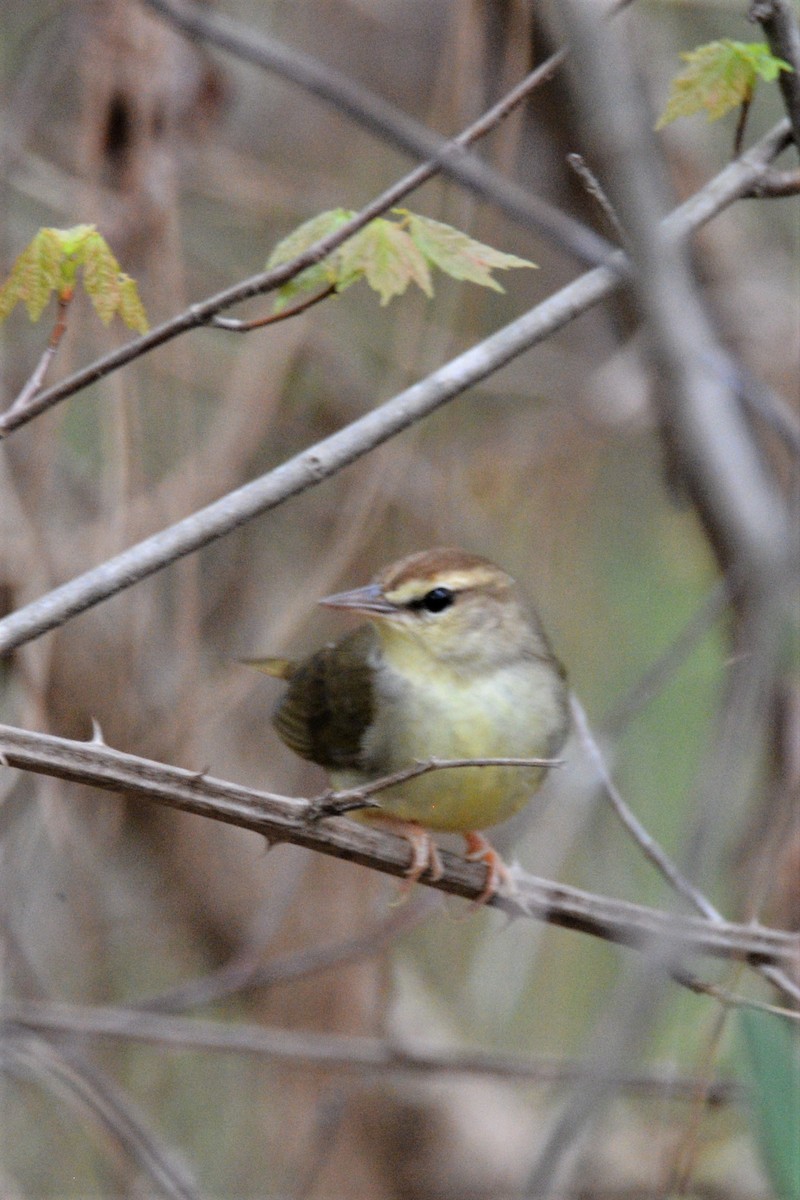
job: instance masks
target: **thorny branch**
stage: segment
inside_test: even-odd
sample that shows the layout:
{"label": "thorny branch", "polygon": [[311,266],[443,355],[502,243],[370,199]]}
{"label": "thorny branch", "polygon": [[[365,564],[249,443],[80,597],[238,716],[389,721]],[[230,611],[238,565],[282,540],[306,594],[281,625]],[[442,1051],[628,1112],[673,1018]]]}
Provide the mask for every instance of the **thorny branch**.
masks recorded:
{"label": "thorny branch", "polygon": [[[262,834],[271,843],[287,841],[400,877],[408,870],[410,849],[406,840],[365,825],[336,818],[323,824],[308,821],[310,801],[250,789],[113,750],[97,740],[82,743],[0,725],[0,755],[7,766],[68,779],[219,820]],[[675,955],[700,954],[792,969],[800,954],[800,939],[795,935],[759,926],[745,926],[678,915],[596,895],[517,872],[513,890],[494,895],[490,904],[510,915],[530,917],[597,936],[610,942],[646,950],[656,944],[670,948]],[[442,850],[443,878],[421,881],[432,887],[474,901],[480,897],[485,887],[485,867]]]}

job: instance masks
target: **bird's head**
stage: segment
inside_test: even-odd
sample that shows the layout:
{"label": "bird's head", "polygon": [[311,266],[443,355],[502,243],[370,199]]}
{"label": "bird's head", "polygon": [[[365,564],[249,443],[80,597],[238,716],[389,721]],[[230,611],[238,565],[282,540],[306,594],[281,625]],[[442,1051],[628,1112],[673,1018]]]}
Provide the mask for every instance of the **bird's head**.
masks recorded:
{"label": "bird's head", "polygon": [[322,599],[322,605],[358,612],[373,622],[387,658],[427,658],[459,672],[471,673],[490,670],[519,659],[522,654],[550,657],[550,651],[535,615],[523,606],[514,578],[488,560],[451,548],[437,548],[413,554],[385,567],[371,584]]}

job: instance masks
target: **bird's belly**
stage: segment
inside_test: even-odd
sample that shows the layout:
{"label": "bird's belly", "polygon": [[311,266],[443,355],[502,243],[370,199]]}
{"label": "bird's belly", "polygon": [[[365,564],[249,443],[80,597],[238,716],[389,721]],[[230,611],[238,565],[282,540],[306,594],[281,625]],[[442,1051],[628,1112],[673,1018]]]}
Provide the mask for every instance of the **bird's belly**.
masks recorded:
{"label": "bird's belly", "polygon": [[[547,756],[561,744],[563,719],[558,698],[533,673],[530,681],[514,676],[460,689],[428,687],[410,703],[407,693],[389,697],[364,742],[365,754],[372,767],[359,780],[393,773],[419,760]],[[416,821],[433,830],[464,832],[486,828],[505,820],[525,805],[537,788],[544,772],[541,768],[473,767],[435,770],[380,792],[376,797],[385,813],[402,820]]]}

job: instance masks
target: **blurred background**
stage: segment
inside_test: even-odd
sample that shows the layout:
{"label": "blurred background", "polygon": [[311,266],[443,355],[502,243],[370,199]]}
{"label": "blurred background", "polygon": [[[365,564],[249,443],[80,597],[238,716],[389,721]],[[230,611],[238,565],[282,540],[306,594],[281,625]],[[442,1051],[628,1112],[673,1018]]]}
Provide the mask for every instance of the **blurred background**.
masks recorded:
{"label": "blurred background", "polygon": [[[3,995],[94,1005],[133,1006],[309,1034],[307,1060],[76,1037],[31,1037],[0,1084],[0,1180],[7,1196],[191,1195],[436,1200],[519,1196],[553,1120],[570,1096],[569,1064],[583,1054],[627,960],[626,952],[582,935],[445,902],[422,889],[396,907],[396,885],[366,870],[283,845],[267,853],[256,834],[10,770],[0,776]],[[345,471],[0,662],[0,721],[81,739],[97,719],[110,746],[259,788],[313,796],[325,777],[284,748],[268,723],[280,687],[236,662],[257,654],[302,654],[349,629],[345,617],[315,608],[318,597],[365,582],[395,556],[446,543],[496,559],[536,601],[628,803],[671,854],[680,852],[729,666],[728,618],[707,606],[719,576],[711,549],[662,452],[637,314],[619,295]],[[135,0],[29,1],[2,9],[2,274],[40,227],[95,222],[138,285],[152,325],[263,267],[273,245],[301,221],[335,206],[358,208],[411,167],[410,159],[336,107],[283,78],[182,35]],[[407,205],[540,266],[502,276],[503,295],[437,277],[435,300],[411,292],[382,309],[363,283],[282,325],[244,335],[209,329],[192,332],[55,407],[0,446],[0,616],[224,494],[366,412],[553,293],[585,268],[562,246],[441,177],[410,198]],[[580,1154],[570,1195],[595,1198],[681,1195],[756,1200],[772,1188],[744,1087],[748,1079],[741,1029],[711,999],[670,988],[645,1051]],[[460,131],[552,49],[535,4],[509,0],[228,0],[209,9],[315,57],[443,136]],[[740,201],[693,240],[696,268],[721,339],[751,372],[783,396],[795,396],[798,336],[796,200]],[[669,892],[599,797],[578,752],[495,843],[532,872],[640,903],[671,906]],[[774,744],[745,820],[730,821],[721,869],[702,885],[730,918],[797,923],[799,841],[789,830],[793,693],[787,680]],[[564,161],[577,144],[567,80],[559,74],[480,147],[495,168],[613,240],[614,234]],[[663,108],[680,51],[719,37],[762,40],[740,4],[645,3],[620,16],[654,116]],[[542,1079],[459,1072],[377,1071],[314,1062],[312,1033],[394,1038],[548,1064]],[[695,116],[660,134],[677,199],[700,188],[731,156],[736,114],[712,126]],[[36,326],[17,310],[1,329],[4,406],[23,387],[46,343],[50,310]],[[117,322],[106,330],[79,296],[52,377],[59,378],[131,337]],[[759,88],[746,137],[752,140],[781,117],[778,89]],[[701,964],[726,986],[771,998],[740,971]],[[782,446],[768,443],[777,474],[790,478]],[[658,1084],[663,1072],[698,1084],[671,1091]],[[242,317],[268,312],[265,298],[236,311]],[[675,642],[700,612],[684,653]]]}

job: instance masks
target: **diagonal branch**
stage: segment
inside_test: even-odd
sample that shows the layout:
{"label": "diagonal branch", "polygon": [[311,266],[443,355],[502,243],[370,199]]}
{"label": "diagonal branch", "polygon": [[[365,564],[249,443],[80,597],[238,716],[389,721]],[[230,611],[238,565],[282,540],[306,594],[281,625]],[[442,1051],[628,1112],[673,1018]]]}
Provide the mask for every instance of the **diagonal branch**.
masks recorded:
{"label": "diagonal branch", "polygon": [[[78,742],[1,725],[0,730],[0,757],[8,766],[67,779],[229,823],[262,834],[270,843],[286,841],[396,876],[404,876],[409,866],[410,848],[406,840],[370,826],[338,818],[322,823],[308,821],[310,801],[251,789],[114,750],[99,741]],[[513,916],[527,916],[649,953],[654,944],[668,949],[672,959],[699,954],[791,969],[800,958],[800,940],[796,935],[756,925],[740,925],[679,915],[593,894],[566,885],[556,884],[521,872],[515,876],[515,890],[492,896],[491,905]],[[485,889],[485,866],[441,850],[443,876],[437,880],[422,879],[426,885],[475,902]]]}
{"label": "diagonal branch", "polygon": [[[434,411],[609,296],[621,285],[625,258],[619,251],[608,264],[586,273],[518,319],[387,402],[264,475],[56,589],[0,621],[0,655],[36,637],[238,527],[245,522],[317,484]],[[671,238],[683,239],[752,188],[784,146],[790,128],[785,120],[740,158],[726,168],[665,220],[664,228]]]}
{"label": "diagonal branch", "polygon": [[292,260],[258,273],[192,305],[183,312],[75,373],[67,379],[31,398],[25,409],[17,408],[0,417],[0,439],[45,411],[56,403],[191,329],[210,324],[222,311],[251,298],[272,292],[307,268],[320,262],[357,232],[441,171],[443,164],[496,127],[537,87],[548,78],[561,62],[561,55],[555,54],[531,72],[505,96],[456,137],[442,144],[436,155],[393,184],[337,229],[319,240]]}
{"label": "diagonal branch", "polygon": [[[420,159],[434,158],[444,145],[443,139],[384,99],[306,53],[289,47],[210,8],[174,0],[144,0],[149,7],[182,32],[216,46],[246,62],[272,72],[326,101],[390,144]],[[586,265],[598,265],[614,247],[585,224],[503,176],[478,156],[464,155],[441,164],[441,173],[466,187],[475,194],[492,203],[522,226],[533,228],[548,237]],[[554,73],[566,55],[563,50],[551,58]]]}

